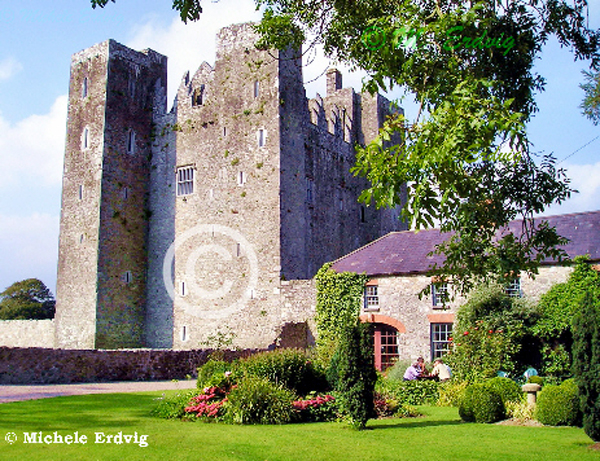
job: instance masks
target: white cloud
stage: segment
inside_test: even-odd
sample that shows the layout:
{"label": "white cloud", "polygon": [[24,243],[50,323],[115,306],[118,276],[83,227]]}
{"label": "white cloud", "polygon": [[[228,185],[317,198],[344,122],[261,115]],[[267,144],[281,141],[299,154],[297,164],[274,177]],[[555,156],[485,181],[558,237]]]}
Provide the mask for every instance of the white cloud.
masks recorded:
{"label": "white cloud", "polygon": [[59,217],[43,213],[34,213],[29,216],[22,216],[0,215],[0,252],[4,264],[0,264],[0,292],[14,282],[28,278],[39,278],[55,293],[54,288],[56,281],[56,265],[58,250]]}
{"label": "white cloud", "polygon": [[61,181],[66,129],[67,103],[67,96],[60,96],[55,101],[49,112],[43,115],[32,115],[15,124],[11,124],[0,116],[0,189],[20,184],[58,185]]}
{"label": "white cloud", "polygon": [[9,57],[1,61],[0,62],[0,81],[9,79],[15,75],[22,70],[22,66],[15,58]]}
{"label": "white cloud", "polygon": [[127,46],[138,50],[150,48],[168,57],[168,84],[169,104],[171,104],[184,74],[188,69],[192,75],[203,61],[214,64],[215,54],[216,35],[220,28],[233,24],[260,20],[261,14],[255,10],[255,3],[251,0],[242,1],[228,0],[221,1],[203,6],[204,12],[199,21],[184,24],[177,16],[166,29],[152,20],[132,30],[132,39],[128,41]]}
{"label": "white cloud", "polygon": [[567,175],[571,180],[571,187],[580,193],[572,194],[571,198],[560,205],[553,206],[544,213],[546,216],[559,214],[574,213],[589,211],[596,211],[600,210],[600,162],[593,164],[567,165],[558,165],[567,169]]}

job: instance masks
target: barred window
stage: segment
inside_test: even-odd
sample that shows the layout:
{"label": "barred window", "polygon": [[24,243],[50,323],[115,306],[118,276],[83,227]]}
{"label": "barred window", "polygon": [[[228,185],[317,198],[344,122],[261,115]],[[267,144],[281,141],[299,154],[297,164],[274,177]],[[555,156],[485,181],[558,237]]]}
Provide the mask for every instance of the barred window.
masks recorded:
{"label": "barred window", "polygon": [[181,167],[177,169],[177,196],[181,196],[193,194],[194,190],[194,167],[189,166],[187,167]]}

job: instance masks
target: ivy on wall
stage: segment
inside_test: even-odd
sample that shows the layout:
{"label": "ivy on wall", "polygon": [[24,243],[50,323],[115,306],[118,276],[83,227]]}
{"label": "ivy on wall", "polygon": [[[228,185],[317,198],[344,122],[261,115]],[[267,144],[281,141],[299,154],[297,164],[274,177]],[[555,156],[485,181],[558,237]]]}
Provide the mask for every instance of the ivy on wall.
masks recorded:
{"label": "ivy on wall", "polygon": [[348,272],[339,273],[331,269],[331,263],[327,263],[320,268],[315,277],[317,293],[316,298],[316,304],[317,346],[327,348],[334,347],[343,330],[348,327],[355,325],[358,321],[364,287],[368,277],[364,274],[359,274]]}

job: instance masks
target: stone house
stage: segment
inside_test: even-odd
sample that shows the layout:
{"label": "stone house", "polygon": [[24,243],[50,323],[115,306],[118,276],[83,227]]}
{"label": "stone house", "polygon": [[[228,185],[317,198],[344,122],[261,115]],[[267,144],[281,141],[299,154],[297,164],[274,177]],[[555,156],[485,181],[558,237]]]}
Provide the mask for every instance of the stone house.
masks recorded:
{"label": "stone house", "polygon": [[[385,368],[398,358],[415,358],[419,356],[432,360],[447,351],[457,308],[465,301],[459,296],[449,302],[443,302],[451,287],[444,283],[440,283],[427,274],[433,263],[443,263],[442,257],[429,255],[437,244],[441,243],[445,237],[436,229],[431,230],[392,232],[335,261],[333,270],[366,273],[368,278],[360,320],[374,324],[374,343],[376,364],[379,369]],[[589,255],[593,261],[600,262],[600,211],[539,218],[548,221],[560,235],[569,239],[569,243],[563,248],[570,258],[580,255]],[[515,279],[507,288],[507,293],[512,296],[522,296],[536,300],[554,284],[566,281],[572,269],[550,260],[544,262],[535,278],[523,275]],[[419,298],[419,293],[431,284],[431,295]],[[516,232],[520,227],[520,222],[516,221],[510,225]]]}

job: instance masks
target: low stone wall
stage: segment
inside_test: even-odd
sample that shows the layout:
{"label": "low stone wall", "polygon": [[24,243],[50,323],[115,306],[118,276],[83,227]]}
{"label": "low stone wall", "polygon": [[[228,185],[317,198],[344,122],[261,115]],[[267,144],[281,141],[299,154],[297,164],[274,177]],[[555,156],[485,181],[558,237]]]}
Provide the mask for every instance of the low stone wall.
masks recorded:
{"label": "low stone wall", "polygon": [[[147,349],[109,350],[77,350],[34,348],[16,348],[0,347],[0,384],[57,384],[91,382],[130,381],[141,381],[183,379],[186,375],[197,376],[197,368],[208,360],[211,350],[169,350]],[[255,349],[234,351],[224,351],[225,359],[229,361],[250,355],[260,351]]]}
{"label": "low stone wall", "polygon": [[54,319],[48,319],[46,320],[4,320],[0,321],[0,346],[15,347],[33,347],[50,348],[54,347],[55,335],[55,323]]}

